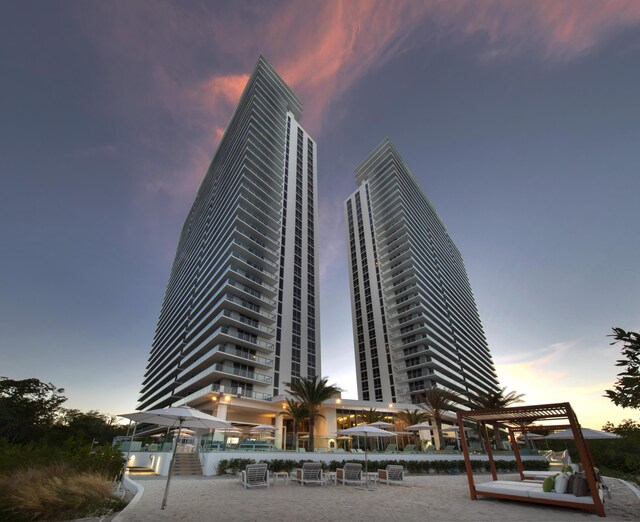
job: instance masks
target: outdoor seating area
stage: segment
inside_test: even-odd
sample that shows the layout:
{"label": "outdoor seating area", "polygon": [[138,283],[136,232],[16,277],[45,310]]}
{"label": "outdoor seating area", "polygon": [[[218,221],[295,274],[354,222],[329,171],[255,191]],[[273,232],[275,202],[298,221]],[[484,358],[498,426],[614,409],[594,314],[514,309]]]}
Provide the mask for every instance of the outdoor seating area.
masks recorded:
{"label": "outdoor seating area", "polygon": [[[479,496],[591,510],[601,517],[605,516],[602,491],[591,453],[587,445],[576,416],[569,403],[494,409],[484,409],[458,412],[458,424],[463,427],[465,422],[477,424],[478,430],[485,438],[491,473],[493,481],[476,485],[472,468],[464,430],[461,430],[461,440],[471,499],[476,501]],[[542,472],[525,472],[515,434],[541,431],[552,432],[569,428],[578,451],[584,472],[571,478],[569,474]],[[497,428],[507,429],[513,452],[517,463],[520,480],[499,480],[497,474],[487,428],[487,424]],[[570,490],[567,484],[571,479],[575,485]]]}

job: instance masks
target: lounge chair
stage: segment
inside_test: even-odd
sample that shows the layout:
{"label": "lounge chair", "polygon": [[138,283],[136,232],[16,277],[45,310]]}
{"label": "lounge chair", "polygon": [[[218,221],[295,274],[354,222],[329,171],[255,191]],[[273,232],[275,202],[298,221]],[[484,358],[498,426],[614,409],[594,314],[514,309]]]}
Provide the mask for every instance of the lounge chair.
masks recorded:
{"label": "lounge chair", "polygon": [[390,444],[388,444],[385,449],[385,453],[393,453],[397,452],[397,445],[392,443]]}
{"label": "lounge chair", "polygon": [[413,444],[409,444],[405,446],[403,450],[404,453],[413,453],[415,450],[415,445]]}
{"label": "lounge chair", "polygon": [[382,482],[388,484],[388,485],[402,482],[404,477],[404,471],[403,466],[399,465],[389,465],[384,469],[378,469],[378,482]]}
{"label": "lounge chair", "polygon": [[267,465],[266,463],[259,463],[255,464],[249,464],[241,473],[241,483],[245,488],[260,487],[268,487],[269,483],[268,484],[269,475]]}
{"label": "lounge chair", "polygon": [[325,478],[321,467],[321,463],[317,462],[307,462],[303,464],[302,468],[297,468],[296,471],[295,480],[298,484],[303,485],[307,484],[326,485],[326,478]]}
{"label": "lounge chair", "polygon": [[356,484],[361,485],[365,483],[362,472],[362,464],[356,463],[346,463],[343,468],[336,469],[336,484],[342,483],[342,485],[351,484]]}

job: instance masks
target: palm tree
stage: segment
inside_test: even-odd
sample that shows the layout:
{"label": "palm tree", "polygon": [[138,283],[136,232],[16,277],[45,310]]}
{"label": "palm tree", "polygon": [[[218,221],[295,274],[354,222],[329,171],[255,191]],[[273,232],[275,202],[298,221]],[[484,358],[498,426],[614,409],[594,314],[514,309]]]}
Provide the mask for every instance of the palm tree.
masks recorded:
{"label": "palm tree", "polygon": [[408,410],[410,409],[406,409],[398,412],[396,416],[401,423],[406,427],[416,424],[421,424],[425,422],[430,418],[429,414],[425,411],[420,409]]}
{"label": "palm tree", "polygon": [[[400,411],[396,413],[396,417],[405,428],[417,424],[421,424],[429,420],[430,416],[426,411],[419,409],[409,410],[411,409],[406,409]],[[421,443],[420,439],[418,434],[416,434],[416,443]]]}
{"label": "palm tree", "polygon": [[424,390],[421,395],[424,400],[424,408],[429,417],[433,418],[436,424],[438,444],[438,449],[441,449],[443,439],[442,430],[442,419],[444,412],[453,410],[453,404],[463,401],[461,395],[452,390],[445,388],[432,387]]}
{"label": "palm tree", "polygon": [[336,385],[328,385],[328,378],[321,378],[316,376],[309,378],[299,378],[289,383],[285,383],[288,392],[296,399],[307,408],[309,421],[309,447],[310,451],[314,451],[314,437],[315,419],[322,416],[319,412],[319,408],[323,402],[332,398],[339,394],[342,390]]}
{"label": "palm tree", "polygon": [[289,398],[286,398],[287,405],[284,411],[293,418],[293,424],[294,432],[293,432],[296,451],[298,448],[298,435],[300,424],[302,421],[308,418],[309,414],[307,407],[303,404]]}
{"label": "palm tree", "polygon": [[[485,409],[500,409],[505,408],[517,403],[522,403],[525,394],[518,394],[517,392],[513,391],[506,393],[506,386],[496,391],[480,392],[474,400],[472,397],[472,401],[478,408]],[[497,449],[501,447],[501,437],[499,428],[494,425],[494,437]]]}
{"label": "palm tree", "polygon": [[383,413],[379,412],[374,408],[370,408],[369,410],[364,410],[359,412],[359,416],[363,419],[366,424],[371,424],[375,422],[381,421],[385,415]]}

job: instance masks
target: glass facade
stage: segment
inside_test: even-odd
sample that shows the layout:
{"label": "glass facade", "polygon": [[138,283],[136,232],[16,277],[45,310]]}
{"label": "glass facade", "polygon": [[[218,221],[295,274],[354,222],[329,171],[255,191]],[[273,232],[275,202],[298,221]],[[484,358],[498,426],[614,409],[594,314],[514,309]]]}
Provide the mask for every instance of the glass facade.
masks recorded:
{"label": "glass facade", "polygon": [[419,402],[420,391],[437,386],[452,389],[467,397],[498,388],[498,381],[462,258],[459,251],[449,236],[443,223],[390,140],[385,139],[355,171],[359,188],[344,202],[349,247],[353,326],[359,396],[361,400],[379,400],[394,402]]}
{"label": "glass facade", "polygon": [[313,248],[316,231],[316,144],[298,123],[303,109],[300,101],[267,61],[260,57],[202,182],[181,233],[158,321],[139,400],[139,410],[186,403],[214,391],[251,399],[269,401],[290,379],[320,373],[318,317],[317,266]]}

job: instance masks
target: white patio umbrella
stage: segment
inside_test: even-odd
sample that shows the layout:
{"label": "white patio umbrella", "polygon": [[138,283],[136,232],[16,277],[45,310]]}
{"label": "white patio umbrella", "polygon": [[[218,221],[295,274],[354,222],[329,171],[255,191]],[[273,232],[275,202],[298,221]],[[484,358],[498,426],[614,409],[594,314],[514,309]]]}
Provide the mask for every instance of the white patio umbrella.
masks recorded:
{"label": "white patio umbrella", "polygon": [[275,430],[275,426],[265,424],[261,424],[251,428],[250,433],[253,434],[258,434],[262,435],[261,440],[264,439],[264,435],[265,433],[274,432]]}
{"label": "white patio umbrella", "polygon": [[390,423],[382,421],[378,421],[374,422],[367,425],[370,426],[381,428],[387,428],[394,427],[396,426],[392,423]]}
{"label": "white patio umbrella", "polygon": [[[617,439],[622,438],[621,436],[616,434],[592,429],[586,428],[581,428],[582,435],[586,439]],[[545,439],[550,440],[562,440],[573,439],[574,437],[573,433],[571,429],[567,429],[562,431],[554,433],[545,437]]]}
{"label": "white patio umbrella", "polygon": [[[377,421],[375,422],[367,424],[370,426],[377,427],[383,429],[391,428],[395,428],[395,424],[386,422],[384,421]],[[396,444],[398,443],[397,436],[397,432],[393,432],[396,439]]]}
{"label": "white patio umbrella", "polygon": [[251,428],[250,431],[253,433],[263,433],[271,431],[275,431],[275,426],[265,424],[261,424]]}
{"label": "white patio umbrella", "polygon": [[418,424],[416,424],[406,427],[405,429],[414,431],[425,430],[435,431],[436,427],[428,424],[422,423]]}
{"label": "white patio umbrella", "polygon": [[[231,424],[223,420],[190,407],[170,407],[168,408],[144,411],[118,415],[118,416],[130,419],[138,423],[143,422],[145,423],[166,426],[173,426],[178,425],[178,438],[183,427],[190,428],[202,428],[206,429],[223,428],[231,428]],[[170,482],[174,464],[177,447],[177,440],[173,450],[171,461],[161,508],[163,510],[166,508]]]}
{"label": "white patio umbrella", "polygon": [[[372,438],[375,437],[394,437],[395,433],[391,432],[366,424],[338,431],[339,434],[343,435],[360,436]],[[368,486],[368,461],[367,446],[365,443],[365,473],[367,488]]]}

